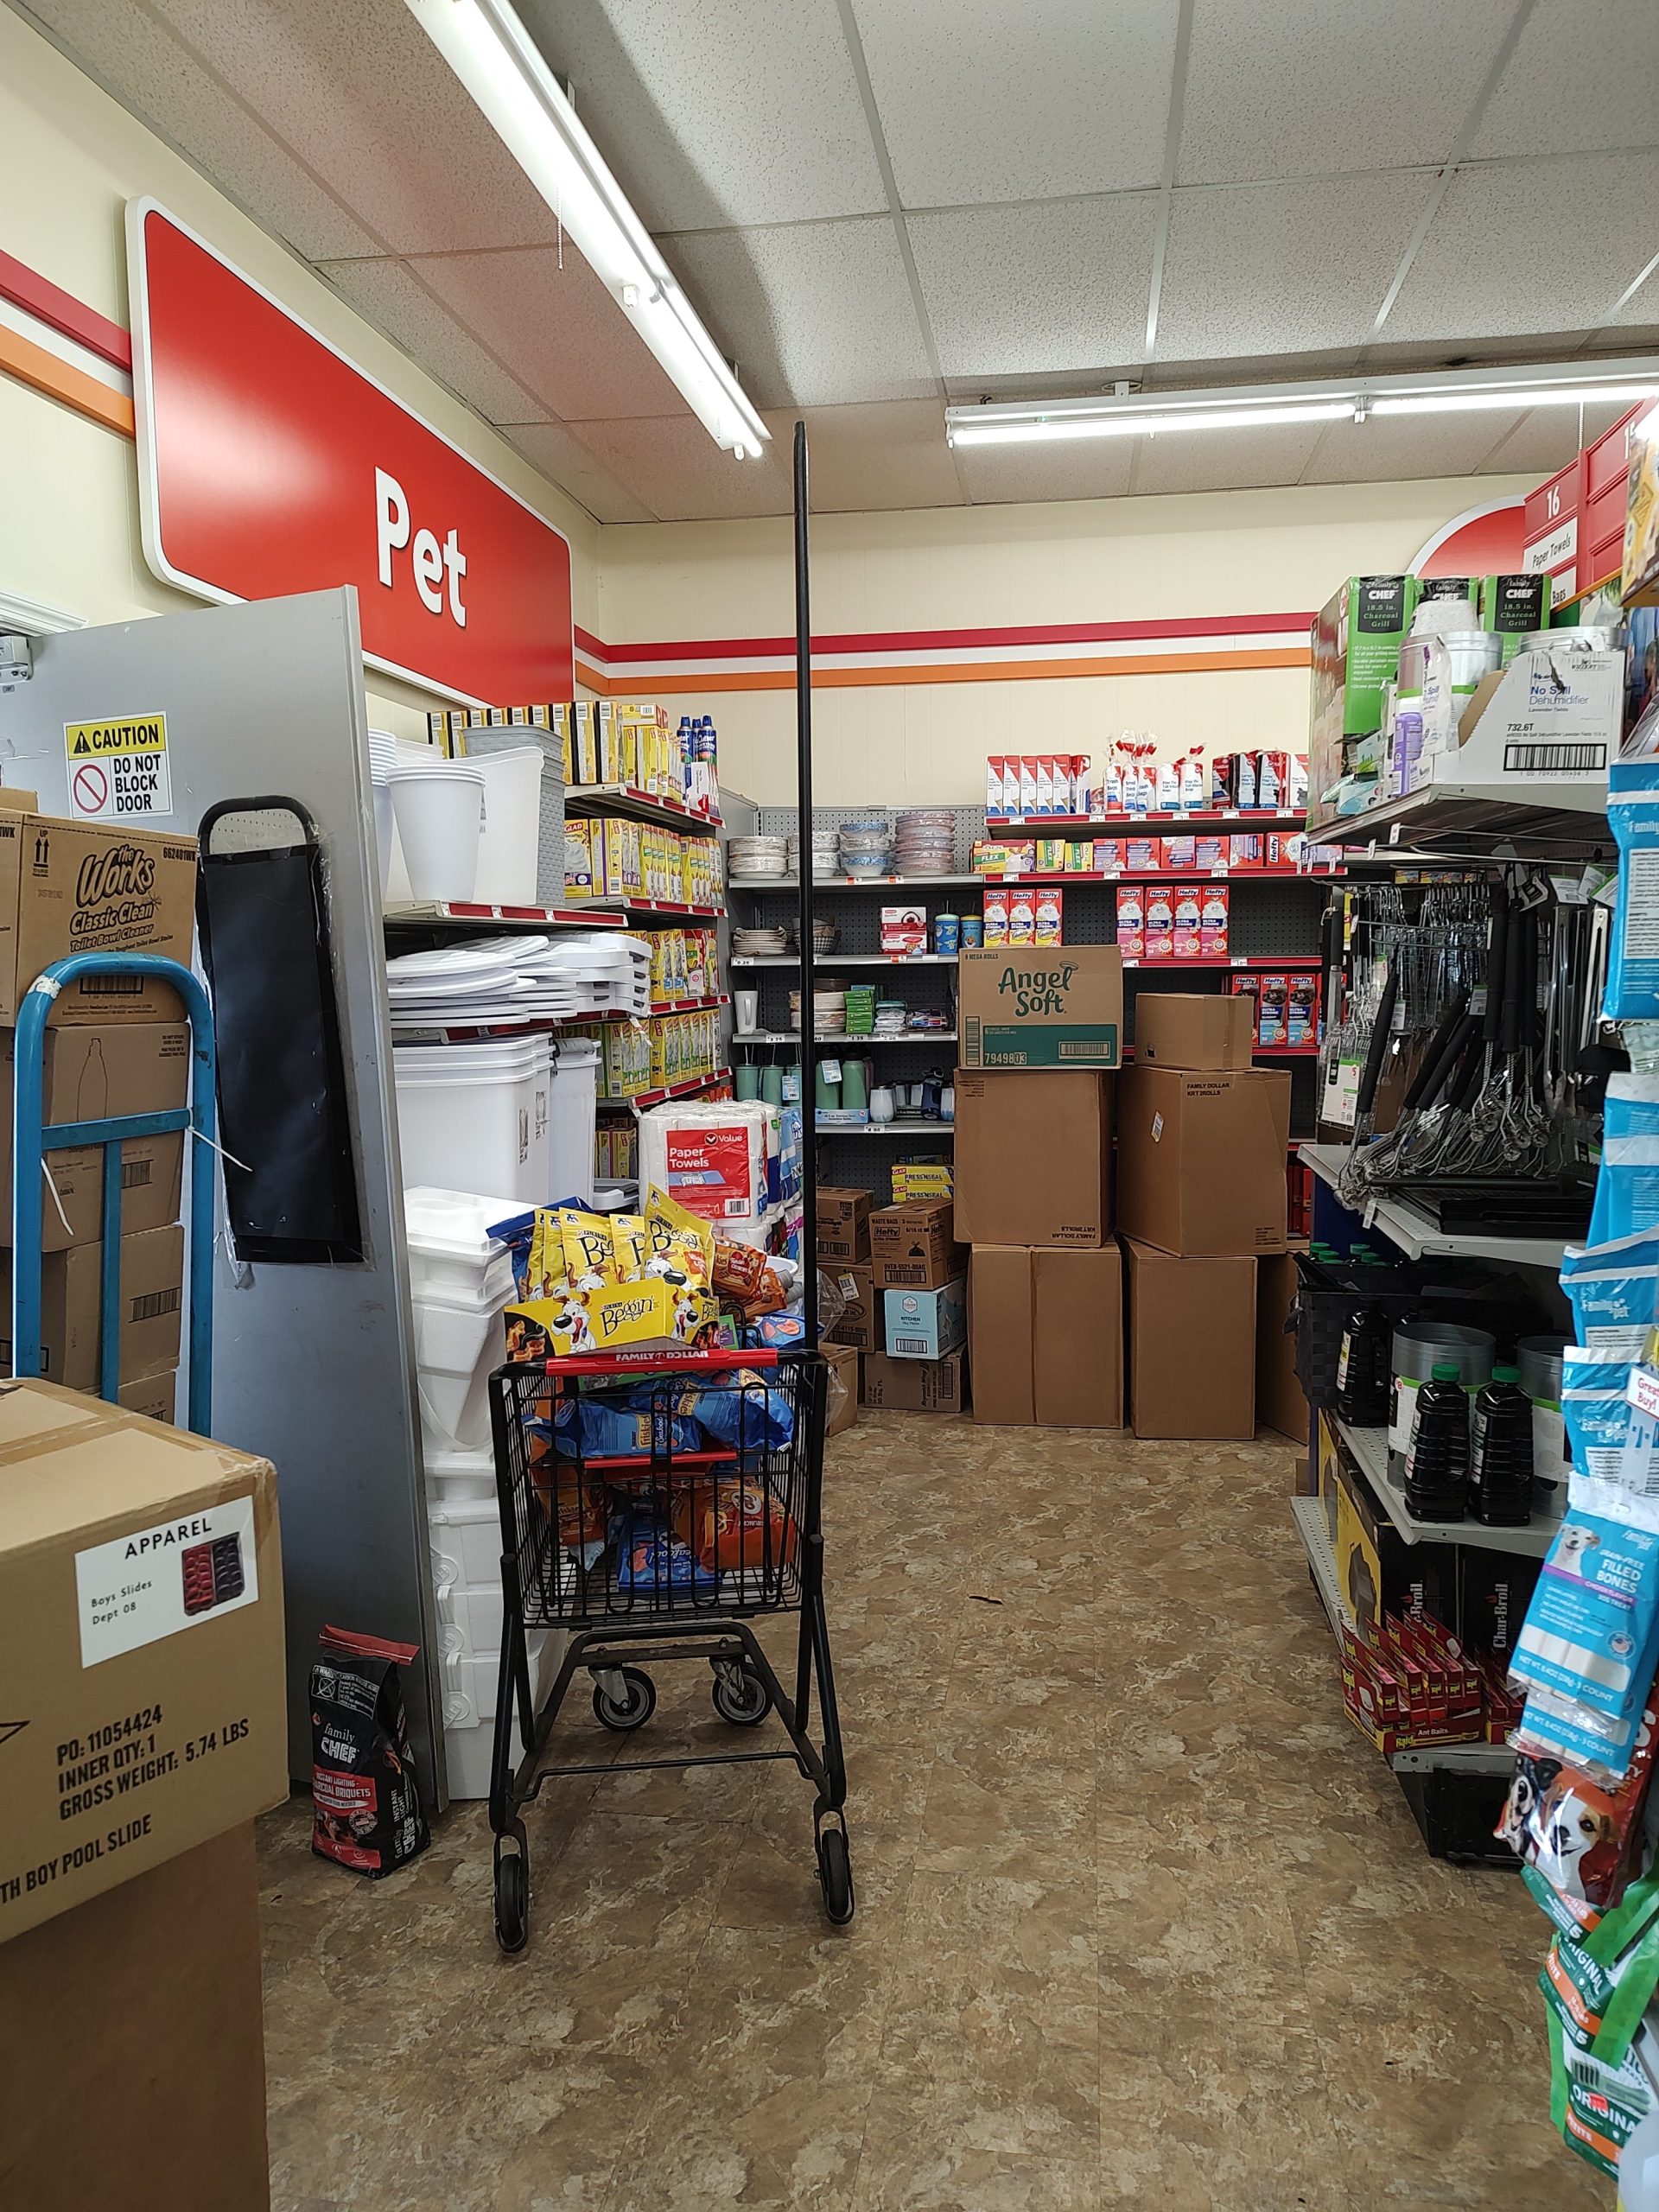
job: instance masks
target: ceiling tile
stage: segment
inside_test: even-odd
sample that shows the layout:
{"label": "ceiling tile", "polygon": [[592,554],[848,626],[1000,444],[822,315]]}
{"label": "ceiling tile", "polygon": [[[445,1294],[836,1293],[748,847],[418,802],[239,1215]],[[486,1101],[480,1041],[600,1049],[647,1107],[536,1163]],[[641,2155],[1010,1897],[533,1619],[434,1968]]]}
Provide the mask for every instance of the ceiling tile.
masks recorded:
{"label": "ceiling tile", "polygon": [[488,354],[464,327],[451,318],[403,262],[384,259],[318,263],[317,267],[353,308],[372,321],[422,365],[490,421],[525,422],[548,411]]}
{"label": "ceiling tile", "polygon": [[882,211],[887,204],[858,87],[833,0],[519,0],[519,13],[561,78],[571,83],[577,111],[650,228],[658,230],[758,224]]}
{"label": "ceiling tile", "polygon": [[1120,496],[1128,493],[1136,439],[1115,437],[1087,442],[957,448],[955,459],[969,499],[977,505],[1090,499]]}
{"label": "ceiling tile", "polygon": [[153,4],[212,69],[234,87],[315,173],[397,253],[520,244],[554,238],[557,221],[401,0],[153,0]]}
{"label": "ceiling tile", "polygon": [[994,378],[1047,370],[1074,371],[1085,363],[1106,365],[1139,359],[1143,339],[1159,199],[1153,193],[1013,207],[950,210],[910,218],[908,229],[944,375]]}
{"label": "ceiling tile", "polygon": [[1622,332],[1629,326],[1650,327],[1659,322],[1659,269],[1656,269],[1624,303],[1612,318],[1609,328]]}
{"label": "ceiling tile", "polygon": [[1237,181],[1442,162],[1446,160],[1515,12],[1516,0],[1461,0],[1451,17],[1441,0],[1389,0],[1389,6],[1332,8],[1332,0],[1196,0],[1177,175],[1178,182]]}
{"label": "ceiling tile", "polygon": [[602,416],[663,415],[682,411],[685,402],[610,292],[568,241],[562,251],[555,248],[411,258],[410,265],[466,327],[502,359],[554,416],[570,421]]}
{"label": "ceiling tile", "polygon": [[753,397],[762,406],[817,405],[922,397],[935,387],[893,223],[884,216],[780,228],[684,234],[663,240],[664,250],[694,297],[705,303],[705,315]]}
{"label": "ceiling tile", "polygon": [[162,27],[127,0],[32,0],[31,12],[120,103],[168,139],[272,232],[307,257],[376,253],[379,242]]}
{"label": "ceiling tile", "polygon": [[1569,407],[1536,408],[1524,414],[1482,463],[1480,473],[1532,473],[1541,481],[1567,464],[1583,446],[1593,442],[1627,410],[1621,405],[1607,404],[1581,410]]}
{"label": "ceiling tile", "polygon": [[1408,175],[1256,185],[1230,189],[1185,190],[1174,193],[1155,349],[1160,356],[1187,360],[1359,346],[1367,336],[1431,188],[1426,176]]}
{"label": "ceiling tile", "polygon": [[[942,402],[932,399],[804,410],[809,441],[810,507],[816,512],[855,512],[960,505],[964,499],[945,435]],[[789,411],[770,414],[766,419],[779,451],[788,451],[796,415]]]}
{"label": "ceiling tile", "polygon": [[1571,331],[1596,325],[1649,257],[1654,241],[1620,219],[1618,211],[1650,208],[1659,198],[1659,150],[1633,155],[1600,155],[1573,161],[1542,161],[1462,170],[1453,177],[1383,329],[1388,339]]}
{"label": "ceiling tile", "polygon": [[1141,438],[1133,489],[1137,494],[1235,489],[1296,483],[1319,442],[1320,425],[1294,425],[1235,431],[1218,431]]}
{"label": "ceiling tile", "polygon": [[670,417],[576,422],[569,426],[608,470],[662,521],[733,518],[787,514],[792,506],[787,442],[772,439],[761,462],[739,461],[716,446],[695,417],[683,413]]}
{"label": "ceiling tile", "polygon": [[1644,145],[1654,137],[1654,88],[1659,82],[1659,11],[1650,0],[1598,0],[1592,16],[1577,0],[1539,0],[1484,113],[1470,150],[1475,157],[1576,152]]}
{"label": "ceiling tile", "polygon": [[1147,187],[1161,178],[1178,14],[1175,0],[1048,0],[1011,16],[1005,0],[955,0],[948,12],[910,0],[853,0],[881,125],[902,201],[909,207],[1015,200]]}
{"label": "ceiling tile", "polygon": [[503,435],[545,477],[579,502],[601,523],[634,523],[655,519],[650,507],[620,484],[563,423],[537,423],[499,426]]}
{"label": "ceiling tile", "polygon": [[1397,480],[1474,474],[1520,422],[1520,410],[1438,415],[1373,417],[1360,425],[1349,421],[1326,426],[1301,480],[1311,484]]}

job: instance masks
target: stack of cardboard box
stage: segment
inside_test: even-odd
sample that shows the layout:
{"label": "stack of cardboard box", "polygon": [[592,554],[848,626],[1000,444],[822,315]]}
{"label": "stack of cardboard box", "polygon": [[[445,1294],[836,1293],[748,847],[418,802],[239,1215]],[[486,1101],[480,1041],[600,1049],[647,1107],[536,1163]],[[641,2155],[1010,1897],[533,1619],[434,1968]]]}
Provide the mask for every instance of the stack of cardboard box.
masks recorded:
{"label": "stack of cardboard box", "polygon": [[958,1414],[966,1402],[963,1349],[967,1330],[967,1254],[957,1240],[953,1205],[950,1199],[920,1200],[877,1210],[868,1192],[824,1187],[817,1193],[819,1263],[835,1278],[847,1306],[830,1334],[831,1344],[851,1347],[862,1365],[862,1402],[868,1407]]}
{"label": "stack of cardboard box", "polygon": [[[197,852],[193,841],[35,815],[32,793],[0,792],[0,1360],[9,1373],[12,1219],[13,1024],[30,982],[50,963],[79,950],[140,950],[190,961]],[[179,1109],[188,1099],[190,1039],[175,993],[146,978],[88,976],[59,995],[53,1007],[43,1063],[43,1116],[47,1126]],[[171,1421],[180,1351],[184,1255],[180,1216],[184,1136],[175,1132],[127,1141],[122,1154],[120,1402],[130,1410]],[[99,1390],[104,1148],[92,1145],[49,1154],[42,1211],[42,1373],[48,1380],[89,1393]]]}

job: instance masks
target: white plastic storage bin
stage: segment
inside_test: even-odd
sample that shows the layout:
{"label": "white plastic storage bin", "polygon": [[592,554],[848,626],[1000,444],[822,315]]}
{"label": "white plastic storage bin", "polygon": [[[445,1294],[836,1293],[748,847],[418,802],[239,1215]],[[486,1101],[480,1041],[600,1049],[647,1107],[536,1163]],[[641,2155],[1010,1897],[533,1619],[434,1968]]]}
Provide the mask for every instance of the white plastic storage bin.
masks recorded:
{"label": "white plastic storage bin", "polygon": [[474,899],[485,905],[535,906],[537,900],[543,755],[535,746],[528,746],[469,758],[469,764],[483,774],[485,787],[483,824],[478,848]]}
{"label": "white plastic storage bin", "polygon": [[505,1250],[505,1245],[487,1234],[490,1228],[526,1211],[523,1202],[512,1198],[480,1196],[469,1192],[417,1185],[404,1192],[404,1217],[414,1295],[466,1299],[478,1292],[489,1269]]}
{"label": "white plastic storage bin", "polygon": [[499,1586],[501,1554],[501,1529],[498,1509],[493,1500],[467,1503],[441,1503],[428,1494],[428,1524],[435,1591]]}
{"label": "white plastic storage bin", "polygon": [[429,1501],[442,1505],[488,1503],[493,1508],[497,1495],[493,1446],[487,1442],[477,1447],[447,1446],[435,1440],[423,1421],[423,1453]]}
{"label": "white plastic storage bin", "polygon": [[499,1268],[476,1304],[415,1297],[412,1305],[419,1403],[428,1441],[438,1451],[480,1449],[491,1443],[488,1378],[505,1356],[500,1314],[512,1295],[513,1278],[510,1262],[504,1254]]}
{"label": "white plastic storage bin", "polygon": [[594,1197],[596,1151],[596,1103],[599,1046],[588,1039],[550,1039],[548,1147],[550,1178],[545,1196],[555,1204],[574,1197],[590,1205]]}
{"label": "white plastic storage bin", "polygon": [[393,1061],[404,1185],[497,1191],[527,1206],[544,1203],[549,1192],[548,1135],[550,1063],[547,1039],[540,1034],[474,1043],[395,1045]]}

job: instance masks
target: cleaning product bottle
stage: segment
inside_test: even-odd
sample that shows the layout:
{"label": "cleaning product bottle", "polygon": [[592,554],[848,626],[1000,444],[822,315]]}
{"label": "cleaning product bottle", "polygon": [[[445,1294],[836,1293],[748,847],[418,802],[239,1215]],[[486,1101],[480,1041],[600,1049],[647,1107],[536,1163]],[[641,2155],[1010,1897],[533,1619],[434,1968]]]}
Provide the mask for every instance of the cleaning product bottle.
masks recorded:
{"label": "cleaning product bottle", "polygon": [[1469,1507],[1475,1518],[1487,1525],[1520,1527],[1530,1522],[1533,1466],[1531,1402],[1519,1388],[1519,1369],[1498,1364],[1474,1400],[1470,1452]]}
{"label": "cleaning product bottle", "polygon": [[1359,1428],[1387,1426],[1391,1391],[1390,1357],[1391,1326],[1385,1314],[1374,1305],[1360,1304],[1352,1310],[1344,1325],[1337,1371],[1338,1411],[1344,1422]]}
{"label": "cleaning product bottle", "polygon": [[1404,1491],[1407,1507],[1414,1518],[1427,1522],[1459,1522],[1465,1517],[1469,1458],[1469,1407],[1456,1362],[1436,1362],[1430,1379],[1416,1391],[1406,1460]]}

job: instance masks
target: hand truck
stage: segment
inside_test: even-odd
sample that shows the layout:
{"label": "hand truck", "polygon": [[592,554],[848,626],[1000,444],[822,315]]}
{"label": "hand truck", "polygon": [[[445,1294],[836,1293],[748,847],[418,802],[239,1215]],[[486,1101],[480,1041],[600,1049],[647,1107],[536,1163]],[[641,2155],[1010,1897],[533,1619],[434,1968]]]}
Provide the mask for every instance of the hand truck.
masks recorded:
{"label": "hand truck", "polygon": [[[825,1913],[835,1925],[850,1922],[855,1906],[843,1808],[847,1786],[823,1599],[821,1512],[827,1368],[821,1353],[682,1349],[569,1357],[501,1367],[491,1381],[505,1611],[488,1813],[494,1836],[493,1899],[496,1940],[510,1954],[527,1942],[530,1888],[524,1808],[550,1777],[789,1758],[817,1789],[814,1844]],[[644,1727],[656,1707],[656,1685],[641,1663],[700,1658],[711,1666],[714,1710],[734,1728],[754,1728],[774,1711],[790,1740],[786,1747],[551,1766],[544,1758],[554,1726],[577,1672],[591,1676],[593,1711],[601,1726],[622,1734]],[[800,1613],[793,1695],[785,1691],[751,1626],[755,1617],[787,1611]],[[528,1637],[553,1628],[569,1633],[560,1667],[540,1710],[534,1706]],[[810,1732],[815,1684],[823,1732],[821,1746]]]}
{"label": "hand truck", "polygon": [[[103,1147],[99,1396],[113,1403],[118,1397],[123,1162],[124,1141],[177,1131],[189,1133],[190,1222],[188,1281],[188,1427],[200,1435],[210,1433],[212,1369],[212,1256],[215,1230],[215,1111],[213,1020],[207,990],[190,969],[158,954],[88,952],[72,955],[46,967],[24,994],[16,1020],[14,1078],[13,1255],[11,1314],[12,1374],[33,1377],[41,1373],[41,1246],[46,1153],[97,1145]],[[60,990],[87,975],[129,976],[165,983],[179,995],[192,1034],[188,1105],[161,1111],[42,1125],[43,1062],[48,1016]]]}

